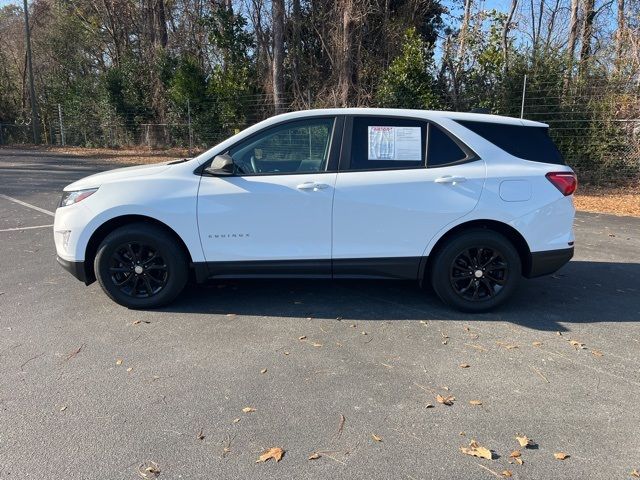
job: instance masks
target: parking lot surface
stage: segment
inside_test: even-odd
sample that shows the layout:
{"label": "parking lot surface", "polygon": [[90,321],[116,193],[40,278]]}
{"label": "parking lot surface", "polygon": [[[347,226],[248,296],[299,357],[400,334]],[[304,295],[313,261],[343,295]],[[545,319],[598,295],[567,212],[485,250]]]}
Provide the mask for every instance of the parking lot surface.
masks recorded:
{"label": "parking lot surface", "polygon": [[[76,179],[115,166],[95,158],[83,159],[30,150],[0,150],[0,479],[131,479],[138,478],[185,479],[268,478],[293,479],[490,479],[509,474],[518,479],[631,478],[631,470],[640,468],[640,354],[640,219],[581,213],[576,216],[576,257],[555,275],[524,282],[507,306],[489,314],[465,315],[444,308],[433,294],[411,283],[296,281],[225,281],[190,287],[172,306],[156,311],[130,311],[109,301],[97,284],[86,287],[57,266],[50,224],[62,187]],[[461,449],[473,440],[493,451],[492,461],[463,454]],[[263,450],[279,446],[286,452],[280,462],[255,463]],[[520,448],[516,435],[529,437],[536,445]],[[439,403],[436,396],[455,397],[450,406]],[[523,465],[509,455],[519,449]],[[564,461],[553,457],[559,451],[569,455]]]}

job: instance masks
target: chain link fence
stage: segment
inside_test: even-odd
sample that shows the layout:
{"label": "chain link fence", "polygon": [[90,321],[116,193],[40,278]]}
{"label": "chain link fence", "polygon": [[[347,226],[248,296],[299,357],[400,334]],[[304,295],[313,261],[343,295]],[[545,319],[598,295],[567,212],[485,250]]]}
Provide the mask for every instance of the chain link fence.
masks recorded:
{"label": "chain link fence", "polygon": [[[566,85],[538,82],[524,78],[518,95],[505,99],[487,98],[469,94],[462,104],[467,111],[475,106],[487,106],[491,113],[516,116],[549,124],[551,134],[569,165],[574,168],[583,184],[620,187],[640,185],[640,86],[620,86],[610,82]],[[259,94],[205,102],[200,99],[187,99],[183,104],[169,105],[162,121],[150,121],[151,115],[147,111],[123,110],[119,111],[91,100],[78,104],[45,106],[41,108],[42,142],[50,145],[118,148],[131,147],[152,150],[172,148],[184,148],[193,153],[204,150],[235,133],[275,113],[271,95]],[[32,141],[32,126],[26,123],[19,125],[0,124],[0,144],[25,144]],[[328,99],[308,97],[298,103],[292,98],[284,98],[285,110],[336,106]],[[378,106],[374,100],[363,106]]]}

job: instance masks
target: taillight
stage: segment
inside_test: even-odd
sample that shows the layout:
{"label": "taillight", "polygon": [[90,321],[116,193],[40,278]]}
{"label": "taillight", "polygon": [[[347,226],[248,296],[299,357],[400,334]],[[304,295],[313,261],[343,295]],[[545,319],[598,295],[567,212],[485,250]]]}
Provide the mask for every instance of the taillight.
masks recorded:
{"label": "taillight", "polygon": [[577,187],[577,178],[574,172],[550,172],[546,174],[546,178],[560,191],[563,195],[568,196],[574,193]]}

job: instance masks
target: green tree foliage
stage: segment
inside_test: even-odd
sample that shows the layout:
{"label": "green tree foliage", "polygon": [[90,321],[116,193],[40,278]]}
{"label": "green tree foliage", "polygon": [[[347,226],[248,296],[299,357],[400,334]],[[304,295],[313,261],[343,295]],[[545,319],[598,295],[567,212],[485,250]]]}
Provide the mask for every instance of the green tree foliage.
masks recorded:
{"label": "green tree foliage", "polygon": [[394,60],[384,74],[378,90],[378,96],[381,106],[399,108],[426,109],[434,109],[438,107],[438,95],[434,92],[435,82],[431,74],[432,68],[432,50],[417,33],[416,29],[412,27],[406,31],[401,55]]}

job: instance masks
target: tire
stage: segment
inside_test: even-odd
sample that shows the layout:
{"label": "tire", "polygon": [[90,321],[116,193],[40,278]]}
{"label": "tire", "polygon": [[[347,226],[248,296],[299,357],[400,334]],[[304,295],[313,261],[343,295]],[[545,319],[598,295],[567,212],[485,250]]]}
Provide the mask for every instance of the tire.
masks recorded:
{"label": "tire", "polygon": [[128,308],[137,309],[154,308],[169,304],[179,295],[185,286],[188,278],[188,258],[174,236],[158,226],[138,223],[121,227],[108,234],[99,246],[94,261],[94,270],[98,281],[103,290],[113,301]]}
{"label": "tire", "polygon": [[520,280],[522,268],[520,257],[512,243],[502,235],[494,231],[483,229],[473,229],[459,234],[448,241],[436,254],[430,269],[430,278],[433,289],[443,302],[457,310],[474,313],[489,311],[506,301],[516,289]]}

